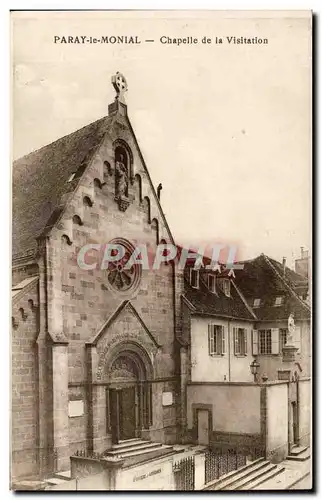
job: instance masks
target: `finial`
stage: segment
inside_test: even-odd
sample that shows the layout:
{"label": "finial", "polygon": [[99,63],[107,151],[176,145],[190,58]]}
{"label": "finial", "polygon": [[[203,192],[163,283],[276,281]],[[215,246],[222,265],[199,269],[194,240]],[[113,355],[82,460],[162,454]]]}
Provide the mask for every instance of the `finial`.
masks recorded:
{"label": "finial", "polygon": [[125,78],[120,72],[116,72],[116,75],[112,76],[112,83],[116,92],[116,99],[125,104],[124,95],[128,88],[127,82]]}

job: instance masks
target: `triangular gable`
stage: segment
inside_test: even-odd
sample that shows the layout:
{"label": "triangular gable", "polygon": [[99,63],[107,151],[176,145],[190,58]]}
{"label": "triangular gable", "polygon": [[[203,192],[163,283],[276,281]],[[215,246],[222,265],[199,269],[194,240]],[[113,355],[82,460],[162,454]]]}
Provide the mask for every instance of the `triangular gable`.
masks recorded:
{"label": "triangular gable", "polygon": [[85,345],[93,346],[97,346],[97,343],[106,332],[109,328],[117,319],[121,315],[122,311],[126,309],[130,310],[142,326],[143,331],[147,334],[149,338],[153,343],[156,348],[161,347],[157,342],[153,335],[148,328],[137,311],[129,300],[124,300],[120,305],[108,319],[104,323],[101,327],[88,343],[87,341]]}

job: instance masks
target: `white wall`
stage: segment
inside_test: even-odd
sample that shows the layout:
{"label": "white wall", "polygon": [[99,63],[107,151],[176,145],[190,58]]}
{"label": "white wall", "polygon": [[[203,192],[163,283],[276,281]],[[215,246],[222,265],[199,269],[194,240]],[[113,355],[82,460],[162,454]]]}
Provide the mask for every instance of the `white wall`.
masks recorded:
{"label": "white wall", "polygon": [[275,457],[279,459],[284,458],[288,451],[288,383],[284,383],[270,386],[267,386],[267,446],[268,458]]}
{"label": "white wall", "polygon": [[[250,371],[250,365],[253,360],[252,351],[252,323],[239,321],[220,319],[197,317],[191,318],[191,382],[219,381],[244,382],[253,382],[254,378]],[[226,354],[218,356],[209,356],[208,349],[208,324],[214,324],[224,326],[226,331]],[[234,353],[234,347],[233,330],[234,326],[247,329],[247,356],[238,357]]]}
{"label": "white wall", "polygon": [[193,428],[193,404],[205,404],[212,405],[213,423],[213,431],[222,432],[230,432],[252,434],[260,433],[260,387],[255,385],[248,385],[244,386],[224,384],[222,385],[192,385],[187,387],[188,413],[188,428]]}

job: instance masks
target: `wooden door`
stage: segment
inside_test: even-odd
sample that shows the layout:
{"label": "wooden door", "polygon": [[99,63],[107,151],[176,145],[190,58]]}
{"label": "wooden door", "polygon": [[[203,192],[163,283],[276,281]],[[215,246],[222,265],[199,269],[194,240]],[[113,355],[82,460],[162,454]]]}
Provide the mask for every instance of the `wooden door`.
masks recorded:
{"label": "wooden door", "polygon": [[197,412],[198,428],[198,444],[203,445],[209,445],[209,411],[207,410],[198,410]]}
{"label": "wooden door", "polygon": [[119,391],[120,393],[120,439],[124,440],[134,438],[136,429],[136,412],[135,387],[134,386],[126,388]]}

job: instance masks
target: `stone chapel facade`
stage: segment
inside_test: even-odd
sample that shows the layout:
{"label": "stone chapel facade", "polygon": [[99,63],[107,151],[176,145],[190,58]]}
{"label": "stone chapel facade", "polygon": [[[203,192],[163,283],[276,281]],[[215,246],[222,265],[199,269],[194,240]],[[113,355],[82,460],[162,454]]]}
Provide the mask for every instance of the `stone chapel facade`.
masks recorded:
{"label": "stone chapel facade", "polygon": [[[119,440],[141,437],[165,443],[172,443],[179,440],[182,416],[180,396],[179,342],[180,279],[173,265],[163,264],[159,270],[147,270],[135,265],[128,270],[123,267],[136,244],[146,244],[152,254],[160,241],[173,243],[173,239],[131,126],[123,96],[127,81],[118,73],[113,81],[117,94],[116,99],[109,107],[107,116],[16,161],[13,167],[12,389],[12,477],[43,477],[54,472],[69,469],[69,457],[79,449],[101,453]],[[82,269],[77,260],[80,250],[89,244],[97,244],[99,248],[112,241],[125,249],[123,262],[100,269],[101,252],[87,252],[88,261],[98,260],[97,269]]]}

